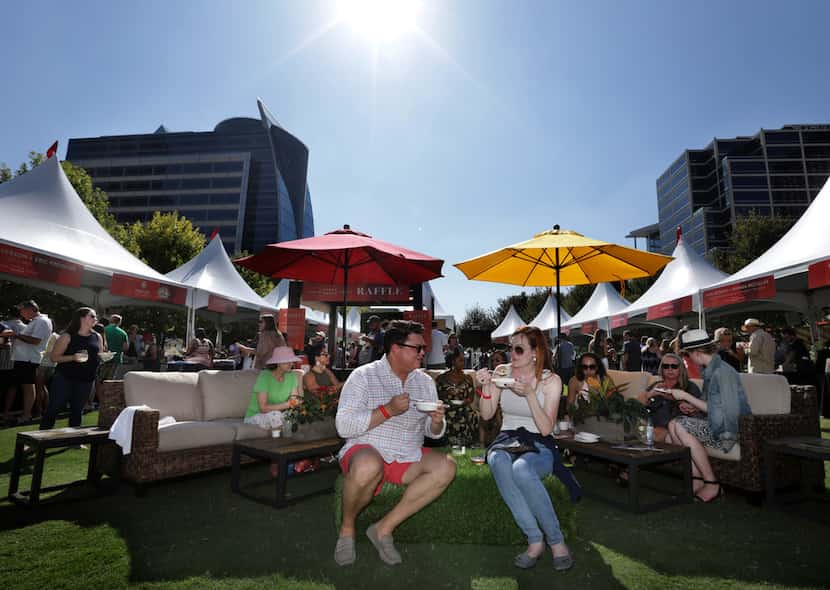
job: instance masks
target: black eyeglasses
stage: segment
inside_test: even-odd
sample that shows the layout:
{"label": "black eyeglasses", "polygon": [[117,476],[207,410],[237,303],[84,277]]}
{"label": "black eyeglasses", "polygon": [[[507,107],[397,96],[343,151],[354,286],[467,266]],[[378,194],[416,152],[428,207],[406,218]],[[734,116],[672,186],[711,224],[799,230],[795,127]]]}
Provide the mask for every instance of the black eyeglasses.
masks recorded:
{"label": "black eyeglasses", "polygon": [[665,363],[662,365],[663,369],[679,369],[679,365],[677,364]]}
{"label": "black eyeglasses", "polygon": [[520,355],[520,356],[524,354],[525,350],[522,346],[518,345],[510,348],[511,352],[514,354]]}
{"label": "black eyeglasses", "polygon": [[403,343],[399,343],[399,346],[401,346],[414,349],[419,354],[425,351],[426,349],[426,345],[414,345]]}
{"label": "black eyeglasses", "polygon": [[582,364],[581,367],[584,370],[595,370],[597,369],[597,365],[595,364],[585,365],[587,364]]}

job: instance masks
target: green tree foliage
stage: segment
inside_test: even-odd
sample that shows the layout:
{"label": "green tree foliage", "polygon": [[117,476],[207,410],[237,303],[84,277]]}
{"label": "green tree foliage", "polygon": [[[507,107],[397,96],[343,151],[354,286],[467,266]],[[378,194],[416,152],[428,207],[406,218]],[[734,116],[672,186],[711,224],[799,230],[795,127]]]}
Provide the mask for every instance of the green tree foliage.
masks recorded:
{"label": "green tree foliage", "polygon": [[142,258],[153,268],[160,273],[165,274],[180,266],[198,254],[205,247],[205,237],[192,225],[191,221],[175,212],[168,213],[155,212],[152,219],[145,224],[135,223],[130,229],[138,245]]}
{"label": "green tree foliage", "polygon": [[465,310],[465,316],[459,325],[462,330],[475,329],[483,330],[489,332],[495,329],[497,325],[494,319],[492,312],[486,309],[479,304],[475,304]]}
{"label": "green tree foliage", "polygon": [[761,215],[753,210],[749,215],[737,219],[730,231],[728,250],[716,252],[714,264],[717,268],[729,274],[736,272],[760,256],[779,240],[793,225],[797,219],[789,217],[772,217]]}
{"label": "green tree foliage", "polygon": [[[269,293],[275,287],[275,283],[269,278],[252,270],[239,266],[234,265],[240,275],[253,290],[258,294],[263,297]],[[244,250],[235,258],[242,258],[251,254]]]}

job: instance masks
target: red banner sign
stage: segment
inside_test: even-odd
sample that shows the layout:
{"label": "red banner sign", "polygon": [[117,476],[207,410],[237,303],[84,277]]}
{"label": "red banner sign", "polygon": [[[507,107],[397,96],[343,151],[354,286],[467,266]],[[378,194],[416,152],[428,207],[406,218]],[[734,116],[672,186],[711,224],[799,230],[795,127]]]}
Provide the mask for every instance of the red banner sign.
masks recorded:
{"label": "red banner sign", "polygon": [[826,286],[830,286],[830,258],[810,265],[808,268],[808,289],[815,289]]}
{"label": "red banner sign", "polygon": [[624,327],[628,325],[628,314],[621,314],[619,315],[615,315],[610,318],[610,325],[611,329],[614,329]]}
{"label": "red banner sign", "polygon": [[210,294],[207,308],[209,310],[227,315],[234,315],[237,311],[237,303],[216,295]]}
{"label": "red banner sign", "polygon": [[679,316],[691,312],[693,307],[692,296],[691,295],[657,305],[649,307],[647,311],[647,320],[652,320],[666,317]]}
{"label": "red banner sign", "polygon": [[768,275],[763,277],[721,287],[703,292],[703,308],[715,308],[732,304],[750,302],[759,299],[769,299],[774,297],[776,293],[775,283],[773,275]]}
{"label": "red banner sign", "polygon": [[[410,301],[410,285],[349,285],[347,299],[348,303],[371,302],[406,303]],[[337,285],[303,282],[302,300],[311,301],[332,302],[339,303],[343,301],[343,285]]]}
{"label": "red banner sign", "polygon": [[305,345],[305,308],[289,308],[278,310],[278,327],[280,332],[287,334],[287,345],[297,350],[302,350]]}
{"label": "red banner sign", "polygon": [[8,245],[0,244],[0,272],[22,277],[35,279],[66,286],[80,287],[83,269],[80,265],[46,255],[40,254]]}
{"label": "red banner sign", "polygon": [[585,335],[589,334],[593,334],[598,329],[598,325],[597,321],[593,321],[589,322],[581,323],[581,333]]}
{"label": "red banner sign", "polygon": [[432,336],[432,312],[429,310],[412,310],[403,312],[403,319],[405,320],[417,322],[422,324],[424,328],[423,336],[427,347],[427,351],[430,351],[432,347],[431,334]]}
{"label": "red banner sign", "polygon": [[123,296],[138,299],[164,302],[179,305],[185,305],[187,297],[187,289],[155,281],[137,278],[124,275],[113,274],[110,290],[113,295]]}

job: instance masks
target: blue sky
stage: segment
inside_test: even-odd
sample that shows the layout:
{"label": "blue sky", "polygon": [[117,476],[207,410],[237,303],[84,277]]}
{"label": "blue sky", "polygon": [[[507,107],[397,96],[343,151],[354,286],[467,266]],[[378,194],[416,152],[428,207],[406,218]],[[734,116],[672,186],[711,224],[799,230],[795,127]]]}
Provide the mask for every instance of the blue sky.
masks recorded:
{"label": "blue sky", "polygon": [[31,149],[43,150],[57,138],[65,155],[67,138],[153,131],[161,122],[174,131],[209,130],[228,116],[257,116],[255,100],[259,95],[287,129],[301,138],[310,149],[310,183],[318,234],[347,223],[365,232],[446,260],[444,278],[432,283],[440,300],[459,320],[471,304],[493,305],[497,297],[519,291],[514,287],[467,281],[451,264],[526,238],[557,223],[593,237],[624,243],[628,230],[657,221],[655,179],[686,148],[701,148],[714,137],[745,135],[790,123],[830,123],[830,82],[826,33],[830,4],[822,1],[611,1],[421,1],[416,18],[418,29],[379,43],[344,19],[330,26],[339,13],[336,1],[261,1],[25,2],[3,6],[3,90],[0,94],[0,161],[16,167]]}

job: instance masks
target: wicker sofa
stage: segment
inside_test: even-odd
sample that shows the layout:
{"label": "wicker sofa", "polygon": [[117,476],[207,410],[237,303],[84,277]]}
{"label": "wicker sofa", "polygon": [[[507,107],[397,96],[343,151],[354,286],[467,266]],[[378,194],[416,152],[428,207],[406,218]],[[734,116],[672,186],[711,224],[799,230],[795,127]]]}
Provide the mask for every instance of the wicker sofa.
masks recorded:
{"label": "wicker sofa", "polygon": [[[268,437],[270,432],[242,422],[258,372],[254,370],[234,371],[203,370],[197,373],[179,373],[129,372],[122,381],[105,381],[98,391],[100,406],[98,426],[109,429],[118,415],[126,406],[145,405],[151,409],[138,410],[134,416],[131,454],[121,456],[121,447],[111,445],[102,450],[101,470],[112,475],[119,464],[121,479],[137,484],[141,484],[230,466],[234,441]],[[159,420],[168,415],[176,419],[174,424],[159,427]]]}
{"label": "wicker sofa", "polygon": [[[816,387],[789,385],[784,377],[777,375],[742,374],[740,375],[753,414],[740,418],[738,442],[729,453],[707,449],[714,470],[719,480],[726,485],[760,494],[764,489],[763,441],[790,436],[804,435],[819,436],[819,423]],[[609,375],[617,385],[625,385],[623,392],[625,398],[636,397],[658,378],[643,372],[628,372],[609,370]],[[788,458],[776,463],[776,481],[783,485],[800,483],[802,476],[798,459]],[[804,473],[809,483],[818,484],[824,480],[822,463],[812,462]],[[701,388],[702,381],[694,380]]]}

